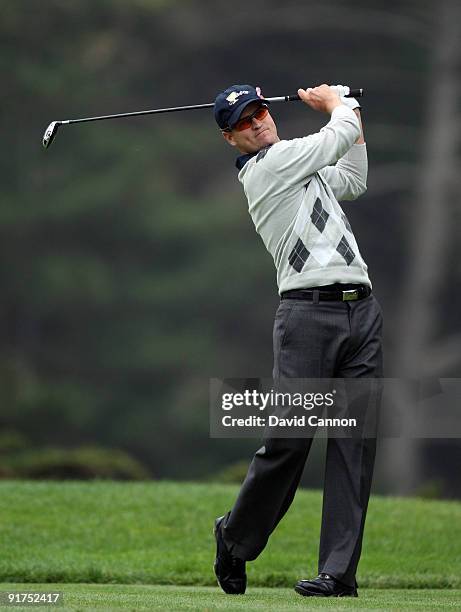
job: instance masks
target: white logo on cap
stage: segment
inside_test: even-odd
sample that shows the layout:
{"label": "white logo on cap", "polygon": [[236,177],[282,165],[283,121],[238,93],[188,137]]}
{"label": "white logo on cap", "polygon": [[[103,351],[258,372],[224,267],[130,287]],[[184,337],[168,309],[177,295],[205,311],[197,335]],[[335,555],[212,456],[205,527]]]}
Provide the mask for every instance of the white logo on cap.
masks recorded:
{"label": "white logo on cap", "polygon": [[229,103],[230,106],[234,104],[238,99],[241,95],[247,94],[251,93],[250,92],[246,90],[242,90],[242,91],[230,93],[226,98],[226,99]]}

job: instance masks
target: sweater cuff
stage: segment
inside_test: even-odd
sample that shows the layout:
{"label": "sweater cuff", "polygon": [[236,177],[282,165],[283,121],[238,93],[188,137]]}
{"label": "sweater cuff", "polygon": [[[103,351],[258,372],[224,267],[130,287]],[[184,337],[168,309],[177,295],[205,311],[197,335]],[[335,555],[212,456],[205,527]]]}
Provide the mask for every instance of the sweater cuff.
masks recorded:
{"label": "sweater cuff", "polygon": [[333,109],[331,116],[331,119],[337,118],[341,118],[352,117],[357,121],[357,117],[353,110],[351,109],[347,106],[343,104],[341,104]]}

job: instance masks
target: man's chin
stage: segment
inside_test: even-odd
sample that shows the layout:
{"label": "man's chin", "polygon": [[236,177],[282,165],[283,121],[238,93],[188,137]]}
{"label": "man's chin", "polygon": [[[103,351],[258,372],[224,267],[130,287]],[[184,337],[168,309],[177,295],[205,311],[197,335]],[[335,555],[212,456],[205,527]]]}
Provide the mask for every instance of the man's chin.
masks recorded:
{"label": "man's chin", "polygon": [[259,135],[257,139],[258,141],[259,146],[266,146],[271,145],[277,142],[278,138],[272,134],[269,130],[266,130]]}
{"label": "man's chin", "polygon": [[269,131],[265,131],[259,135],[251,146],[245,147],[245,149],[238,149],[243,153],[249,154],[256,153],[263,148],[273,144],[279,140],[278,137],[274,137]]}

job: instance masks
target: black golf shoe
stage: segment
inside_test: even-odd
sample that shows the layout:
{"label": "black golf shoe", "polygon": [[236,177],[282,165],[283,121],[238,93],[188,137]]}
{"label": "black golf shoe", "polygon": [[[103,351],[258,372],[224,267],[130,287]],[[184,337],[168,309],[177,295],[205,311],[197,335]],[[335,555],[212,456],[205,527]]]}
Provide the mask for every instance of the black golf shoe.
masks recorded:
{"label": "black golf shoe", "polygon": [[221,531],[221,525],[228,514],[215,520],[214,533],[217,546],[216,558],[214,564],[214,570],[219,584],[225,593],[230,594],[245,594],[246,586],[247,579],[245,571],[245,560],[240,559],[232,555],[227,548],[224,542]]}
{"label": "black golf shoe", "polygon": [[336,597],[358,597],[357,588],[345,585],[326,573],[320,573],[318,577],[312,580],[301,580],[295,585],[294,590],[299,594],[305,596]]}

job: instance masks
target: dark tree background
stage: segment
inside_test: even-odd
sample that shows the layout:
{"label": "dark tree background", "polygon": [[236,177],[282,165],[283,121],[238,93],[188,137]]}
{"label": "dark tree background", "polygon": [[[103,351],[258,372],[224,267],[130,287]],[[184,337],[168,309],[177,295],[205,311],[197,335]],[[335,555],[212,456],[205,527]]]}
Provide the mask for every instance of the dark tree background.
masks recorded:
{"label": "dark tree background", "polygon": [[[2,78],[1,99],[2,141],[0,231],[1,262],[0,277],[0,427],[5,436],[20,433],[32,448],[48,445],[71,447],[89,443],[124,449],[144,463],[155,477],[204,478],[240,459],[249,459],[257,441],[208,439],[208,378],[269,376],[272,364],[271,327],[277,300],[274,266],[252,226],[234,166],[234,152],[224,144],[209,111],[63,127],[50,151],[41,149],[41,135],[50,120],[212,101],[217,92],[233,82],[259,84],[267,96],[294,93],[298,87],[322,83],[345,83],[366,88],[363,113],[370,161],[369,190],[359,201],[345,205],[385,314],[386,376],[458,377],[461,370],[459,208],[461,5],[455,0],[385,2],[381,0],[308,2],[257,0],[251,3],[166,0],[94,0],[63,1],[3,0],[0,24]],[[459,441],[394,440],[382,443],[375,487],[382,491],[461,495],[457,471],[461,457]],[[283,138],[316,132],[327,120],[300,104],[280,105],[273,111]],[[319,448],[305,474],[306,485],[320,484]]]}

